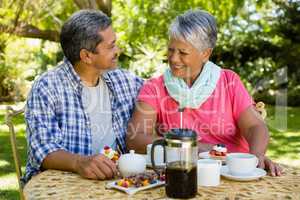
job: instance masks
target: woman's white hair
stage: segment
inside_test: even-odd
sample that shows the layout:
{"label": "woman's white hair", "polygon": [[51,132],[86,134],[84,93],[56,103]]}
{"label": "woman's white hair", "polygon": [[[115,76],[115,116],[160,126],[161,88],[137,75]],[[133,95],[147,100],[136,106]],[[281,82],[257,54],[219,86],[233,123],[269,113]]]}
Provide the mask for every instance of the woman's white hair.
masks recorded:
{"label": "woman's white hair", "polygon": [[216,44],[217,36],[217,27],[215,18],[207,12],[199,9],[194,10],[189,10],[183,14],[176,17],[171,24],[169,30],[169,37],[172,38],[182,40],[182,39],[188,42],[201,52],[202,51],[208,48],[214,48]]}

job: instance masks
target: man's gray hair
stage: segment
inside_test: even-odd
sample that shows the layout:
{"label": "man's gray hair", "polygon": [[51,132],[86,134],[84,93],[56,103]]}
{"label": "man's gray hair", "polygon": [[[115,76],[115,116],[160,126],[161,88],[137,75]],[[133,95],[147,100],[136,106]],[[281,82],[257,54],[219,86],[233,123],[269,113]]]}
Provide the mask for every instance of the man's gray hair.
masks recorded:
{"label": "man's gray hair", "polygon": [[176,17],[171,24],[169,30],[169,37],[172,38],[182,40],[182,39],[188,42],[201,52],[202,51],[208,48],[214,48],[216,44],[217,36],[217,27],[215,18],[207,12],[199,9],[194,10],[189,10],[183,14]]}
{"label": "man's gray hair", "polygon": [[90,51],[95,52],[97,45],[104,39],[99,35],[99,31],[105,30],[107,28],[111,25],[111,19],[107,15],[102,12],[98,10],[80,10],[72,15],[64,24],[61,31],[60,37],[60,41],[64,54],[67,58],[73,65],[80,60],[80,49],[86,49]]}

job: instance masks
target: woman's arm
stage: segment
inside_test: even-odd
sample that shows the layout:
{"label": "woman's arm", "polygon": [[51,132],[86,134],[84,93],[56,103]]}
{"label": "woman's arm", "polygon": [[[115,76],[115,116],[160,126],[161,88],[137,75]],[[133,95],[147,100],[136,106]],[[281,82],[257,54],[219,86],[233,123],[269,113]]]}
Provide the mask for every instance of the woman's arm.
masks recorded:
{"label": "woman's arm", "polygon": [[155,138],[155,129],[157,118],[157,114],[154,108],[153,108],[149,105],[146,103],[139,101],[136,105],[135,110],[131,119],[129,122],[128,127],[126,139],[126,145],[128,149],[128,150],[133,149],[137,152],[140,153],[146,153],[146,145],[152,143]]}
{"label": "woman's arm", "polygon": [[276,175],[281,175],[282,170],[279,165],[278,165],[273,162],[268,158],[265,155],[269,141],[269,135],[267,127],[263,120],[257,111],[251,106],[241,113],[240,118],[239,116],[238,126],[241,130],[241,134],[244,136],[248,143],[249,144],[250,152],[251,153],[257,156],[259,160],[259,167],[269,169],[271,173],[271,175],[275,176]]}
{"label": "woman's arm", "polygon": [[238,127],[239,127],[242,134],[248,142],[250,150],[250,153],[257,155],[265,155],[267,148],[269,140],[269,135],[267,127],[259,114],[254,108],[254,107],[250,106],[250,107],[245,110],[245,111],[241,113],[238,123]]}

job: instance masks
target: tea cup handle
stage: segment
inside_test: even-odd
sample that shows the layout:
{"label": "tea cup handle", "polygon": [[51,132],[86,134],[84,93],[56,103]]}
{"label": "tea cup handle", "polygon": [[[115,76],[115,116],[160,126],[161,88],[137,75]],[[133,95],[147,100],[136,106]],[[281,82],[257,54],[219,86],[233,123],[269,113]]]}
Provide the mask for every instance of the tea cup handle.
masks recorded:
{"label": "tea cup handle", "polygon": [[255,166],[257,167],[259,162],[258,157],[255,156],[256,160],[256,165]]}
{"label": "tea cup handle", "polygon": [[220,168],[222,167],[222,160],[215,160],[217,161]]}

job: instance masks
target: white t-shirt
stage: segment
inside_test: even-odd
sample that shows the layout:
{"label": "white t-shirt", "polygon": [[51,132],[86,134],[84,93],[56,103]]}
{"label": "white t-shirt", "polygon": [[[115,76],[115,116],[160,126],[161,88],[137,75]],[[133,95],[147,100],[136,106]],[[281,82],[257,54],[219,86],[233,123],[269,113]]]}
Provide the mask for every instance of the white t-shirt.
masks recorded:
{"label": "white t-shirt", "polygon": [[93,154],[98,154],[103,149],[105,145],[109,146],[114,149],[116,149],[116,136],[112,129],[112,116],[110,98],[110,92],[105,82],[102,78],[99,78],[98,86],[90,87],[84,86],[83,88],[82,95],[83,105],[90,119],[92,138],[92,150]]}

